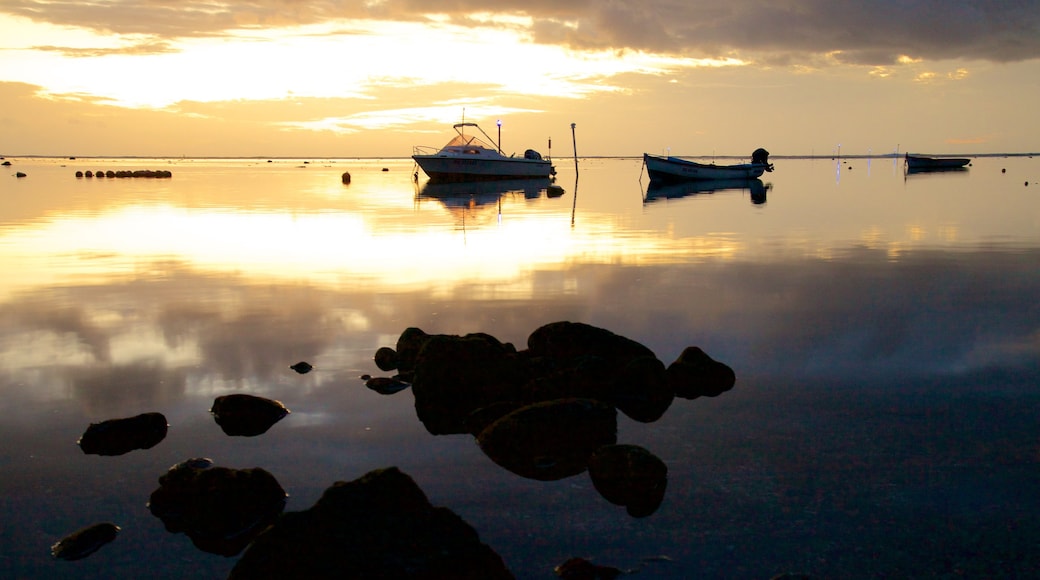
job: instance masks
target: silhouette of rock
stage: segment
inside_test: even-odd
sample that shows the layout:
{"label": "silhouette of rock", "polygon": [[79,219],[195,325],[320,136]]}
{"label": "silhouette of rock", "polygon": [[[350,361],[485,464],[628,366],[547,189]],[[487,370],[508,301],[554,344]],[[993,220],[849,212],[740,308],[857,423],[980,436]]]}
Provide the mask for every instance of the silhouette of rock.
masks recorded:
{"label": "silhouette of rock", "polygon": [[121,455],[137,449],[148,449],[156,445],[166,437],[168,429],[167,419],[161,413],[151,412],[127,418],[113,419],[90,424],[77,443],[85,454],[108,456]]}
{"label": "silhouette of rock", "polygon": [[572,360],[585,356],[598,356],[615,362],[619,365],[627,364],[631,359],[643,356],[655,357],[654,353],[642,344],[604,329],[583,323],[564,321],[560,321],[547,324],[535,330],[528,338],[528,348],[533,356],[544,356],[556,359]]}
{"label": "silhouette of rock", "polygon": [[344,172],[341,177],[341,180],[343,184],[349,184],[351,181],[351,176],[349,172]]}
{"label": "silhouette of rock", "polygon": [[221,396],[216,398],[210,410],[216,422],[228,436],[256,436],[264,433],[277,422],[291,412],[279,401],[247,394],[232,394]]}
{"label": "silhouette of rock", "polygon": [[394,349],[387,347],[380,347],[376,352],[374,356],[374,361],[379,369],[385,371],[390,371],[398,368],[398,354]]}
{"label": "silhouette of rock", "polygon": [[663,500],[667,485],[667,467],[664,462],[644,448],[633,445],[608,445],[597,449],[589,459],[588,471],[596,490],[610,503],[626,507],[628,514],[634,517],[646,517],[655,512]]}
{"label": "silhouette of rock", "polygon": [[301,361],[289,366],[291,369],[300,374],[305,374],[313,370],[313,366],[309,363],[305,361]]}
{"label": "silhouette of rock", "polygon": [[162,521],[168,532],[185,533],[200,550],[226,556],[238,554],[264,529],[274,521],[284,508],[287,495],[272,475],[261,468],[237,469],[210,467],[205,460],[194,459],[177,464],[159,478],[160,487],[152,492],[148,504],[150,512]]}
{"label": "silhouette of rock", "polygon": [[683,398],[692,399],[702,396],[713,397],[731,389],[735,383],[735,373],[730,367],[713,359],[697,346],[689,346],[680,355],[667,369],[668,379],[672,389],[676,395]]}
{"label": "silhouette of rock", "polygon": [[365,579],[404,578],[436,580],[493,580],[513,578],[498,554],[481,542],[475,530],[448,508],[432,506],[423,492],[410,477],[394,467],[373,471],[354,481],[336,483],[325,491],[315,505],[305,511],[285,513],[253,542],[232,569],[228,580],[297,578],[320,579],[344,578]]}
{"label": "silhouette of rock", "polygon": [[27,177],[27,174],[23,172],[16,172],[15,176],[17,177],[15,178],[22,178]]}
{"label": "silhouette of rock", "polygon": [[527,478],[544,481],[557,480],[585,472],[590,455],[599,447],[616,443],[617,415],[614,406],[592,399],[563,399],[532,404],[513,411],[493,422],[478,435],[477,440],[483,452],[497,464],[512,472]]}
{"label": "silhouette of rock", "polygon": [[71,561],[84,558],[95,552],[100,548],[114,540],[121,528],[113,523],[106,522],[96,524],[79,530],[65,537],[51,546],[51,553],[54,558]]}
{"label": "silhouette of rock", "polygon": [[429,432],[436,435],[466,433],[465,419],[474,410],[495,402],[517,400],[524,377],[512,345],[505,345],[489,335],[480,333],[463,336],[443,335],[426,335],[415,359],[412,387],[417,415]]}

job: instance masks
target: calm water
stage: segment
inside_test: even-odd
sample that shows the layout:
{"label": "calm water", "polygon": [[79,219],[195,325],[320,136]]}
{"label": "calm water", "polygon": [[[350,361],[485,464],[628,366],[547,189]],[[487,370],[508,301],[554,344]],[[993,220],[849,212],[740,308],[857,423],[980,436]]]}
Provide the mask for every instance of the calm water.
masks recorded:
{"label": "calm water", "polygon": [[[906,176],[892,159],[778,159],[760,191],[652,192],[639,159],[597,159],[557,161],[562,197],[537,189],[446,197],[413,182],[411,160],[13,160],[0,177],[0,358],[0,576],[7,578],[222,578],[237,560],[200,551],[182,534],[170,534],[145,506],[161,474],[185,458],[207,456],[223,467],[268,469],[289,493],[287,511],[305,510],[335,481],[353,480],[376,468],[396,466],[416,480],[434,504],[449,508],[466,520],[519,578],[553,578],[553,567],[574,555],[639,573],[640,578],[764,578],[789,570],[821,577],[1023,576],[1040,566],[1040,424],[1040,159],[978,157],[967,172]],[[431,333],[485,332],[523,348],[533,329],[558,319],[589,323],[642,342],[667,365],[692,344],[736,370],[736,388],[716,398],[677,399],[659,421],[638,424],[619,414],[618,442],[644,446],[668,464],[668,489],[662,506],[648,518],[634,518],[599,495],[586,474],[552,482],[528,480],[495,465],[467,435],[432,436],[416,418],[411,390],[383,396],[365,387],[361,374],[381,376],[372,355],[413,325]],[[83,454],[75,442],[90,423],[152,411],[162,412],[171,424],[166,439],[155,447],[109,458]],[[260,437],[226,437],[208,412],[215,396],[245,392],[283,401],[292,413]],[[102,520],[122,526],[118,539],[82,561],[51,560],[49,545],[76,529]],[[170,169],[172,179],[76,179],[76,170]],[[316,369],[300,376],[287,367],[303,359]]]}

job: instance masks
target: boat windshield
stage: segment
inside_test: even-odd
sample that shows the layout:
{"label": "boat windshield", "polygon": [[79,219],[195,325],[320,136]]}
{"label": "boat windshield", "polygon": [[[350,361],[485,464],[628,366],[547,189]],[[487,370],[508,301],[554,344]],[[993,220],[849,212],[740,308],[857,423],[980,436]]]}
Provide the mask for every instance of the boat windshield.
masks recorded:
{"label": "boat windshield", "polygon": [[455,147],[482,148],[497,151],[497,148],[485,142],[475,135],[465,135],[460,133],[445,145],[445,147]]}

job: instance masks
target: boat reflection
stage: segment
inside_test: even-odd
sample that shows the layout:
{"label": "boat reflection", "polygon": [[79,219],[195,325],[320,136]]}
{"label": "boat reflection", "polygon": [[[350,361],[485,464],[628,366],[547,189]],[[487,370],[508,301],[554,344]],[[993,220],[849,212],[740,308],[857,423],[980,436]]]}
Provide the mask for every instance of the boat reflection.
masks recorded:
{"label": "boat reflection", "polygon": [[562,188],[554,185],[549,178],[541,179],[492,180],[459,182],[446,182],[426,181],[418,191],[417,197],[421,199],[436,199],[449,207],[469,207],[496,204],[502,196],[508,194],[522,194],[525,199],[537,199],[543,195],[547,197],[559,197],[563,192]]}
{"label": "boat reflection", "polygon": [[766,203],[768,186],[758,178],[748,179],[735,179],[709,180],[678,182],[652,182],[648,185],[646,194],[643,201],[647,203],[662,199],[675,199],[704,194],[709,194],[731,190],[741,190],[750,192],[752,204],[761,204]]}
{"label": "boat reflection", "polygon": [[961,175],[969,173],[969,167],[943,167],[906,167],[903,177],[916,176],[927,176],[944,175],[959,174]]}

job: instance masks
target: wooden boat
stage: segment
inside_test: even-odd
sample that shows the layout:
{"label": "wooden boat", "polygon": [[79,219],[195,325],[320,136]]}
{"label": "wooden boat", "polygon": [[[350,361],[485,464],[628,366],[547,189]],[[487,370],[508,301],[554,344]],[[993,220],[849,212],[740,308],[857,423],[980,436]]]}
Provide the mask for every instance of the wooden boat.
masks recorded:
{"label": "wooden boat", "polygon": [[491,145],[491,138],[475,123],[457,123],[453,127],[457,135],[439,149],[421,146],[414,147],[412,158],[421,169],[434,181],[460,181],[506,179],[547,178],[556,172],[550,159],[543,158],[536,150],[528,149],[522,157],[504,155],[499,147]]}
{"label": "wooden boat", "polygon": [[908,152],[905,156],[905,164],[907,169],[920,171],[931,170],[940,170],[957,169],[962,168],[970,163],[970,158],[928,157],[924,156],[910,155]]}
{"label": "wooden boat", "polygon": [[652,181],[726,180],[739,179],[751,179],[760,177],[763,173],[773,171],[773,165],[768,162],[768,152],[763,149],[758,149],[753,153],[751,163],[728,165],[705,164],[671,156],[660,156],[644,153],[644,164]]}

